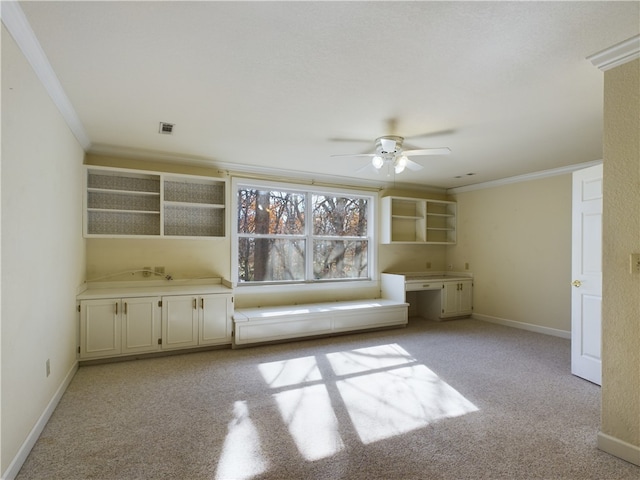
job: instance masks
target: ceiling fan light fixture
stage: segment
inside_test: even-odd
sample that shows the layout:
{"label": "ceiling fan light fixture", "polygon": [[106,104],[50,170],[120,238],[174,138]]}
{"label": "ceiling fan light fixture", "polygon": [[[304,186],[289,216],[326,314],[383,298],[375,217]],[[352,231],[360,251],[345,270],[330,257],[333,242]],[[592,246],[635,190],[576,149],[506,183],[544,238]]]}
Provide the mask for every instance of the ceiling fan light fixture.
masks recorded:
{"label": "ceiling fan light fixture", "polygon": [[382,168],[384,164],[384,160],[381,156],[377,155],[372,158],[372,165],[378,170]]}
{"label": "ceiling fan light fixture", "polygon": [[407,165],[408,161],[407,157],[403,155],[400,155],[396,160],[394,166],[395,173],[398,174],[404,171]]}

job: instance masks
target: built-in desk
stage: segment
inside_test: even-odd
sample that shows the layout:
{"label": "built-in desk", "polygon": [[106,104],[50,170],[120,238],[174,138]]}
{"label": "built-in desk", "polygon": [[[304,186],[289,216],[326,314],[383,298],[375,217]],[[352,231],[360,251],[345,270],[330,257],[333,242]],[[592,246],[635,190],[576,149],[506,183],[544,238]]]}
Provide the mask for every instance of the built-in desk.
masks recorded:
{"label": "built-in desk", "polygon": [[418,317],[433,320],[440,320],[470,316],[473,311],[473,277],[472,273],[446,272],[388,272],[383,274],[404,279],[405,300],[409,305],[409,316]]}

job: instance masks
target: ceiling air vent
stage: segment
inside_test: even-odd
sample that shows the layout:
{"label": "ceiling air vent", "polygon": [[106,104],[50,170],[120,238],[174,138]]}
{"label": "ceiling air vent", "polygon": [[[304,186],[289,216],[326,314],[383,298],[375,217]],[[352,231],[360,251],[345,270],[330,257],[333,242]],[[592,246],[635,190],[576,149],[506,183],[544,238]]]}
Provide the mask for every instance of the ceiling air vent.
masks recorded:
{"label": "ceiling air vent", "polygon": [[168,123],[164,122],[160,122],[159,133],[161,134],[165,134],[169,135],[173,133],[173,131],[175,124]]}

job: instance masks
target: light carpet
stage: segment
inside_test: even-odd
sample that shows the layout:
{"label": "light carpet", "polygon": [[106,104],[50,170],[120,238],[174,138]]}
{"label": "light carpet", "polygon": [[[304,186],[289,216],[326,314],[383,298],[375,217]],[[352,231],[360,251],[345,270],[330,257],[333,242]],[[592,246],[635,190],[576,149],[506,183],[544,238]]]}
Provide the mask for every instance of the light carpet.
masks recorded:
{"label": "light carpet", "polygon": [[333,479],[640,479],[640,468],[596,449],[600,412],[600,388],[570,374],[570,341],[470,319],[438,323],[412,318],[407,328],[354,334],[234,350],[226,349],[157,358],[81,367],[18,475],[17,480],[43,479]]}

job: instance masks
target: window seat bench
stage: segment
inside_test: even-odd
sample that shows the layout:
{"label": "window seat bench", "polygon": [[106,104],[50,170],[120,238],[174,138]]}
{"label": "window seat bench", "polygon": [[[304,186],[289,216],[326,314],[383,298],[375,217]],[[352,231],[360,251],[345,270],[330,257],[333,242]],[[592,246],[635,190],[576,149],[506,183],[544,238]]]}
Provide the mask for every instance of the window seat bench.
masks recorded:
{"label": "window seat bench", "polygon": [[352,331],[395,326],[406,326],[408,321],[408,304],[402,299],[375,298],[371,299],[340,301],[267,307],[236,309],[233,316],[235,333],[234,344],[239,346],[256,343],[272,342],[304,337],[329,335]]}

